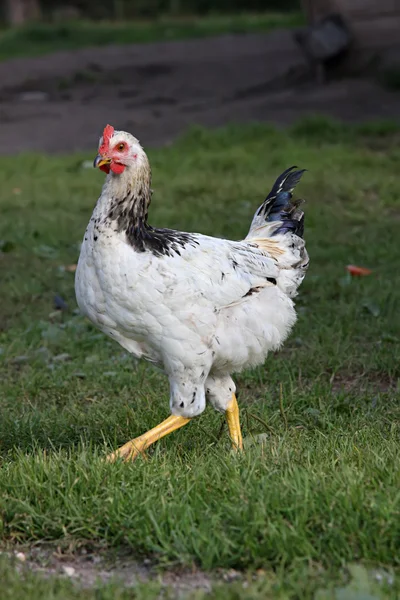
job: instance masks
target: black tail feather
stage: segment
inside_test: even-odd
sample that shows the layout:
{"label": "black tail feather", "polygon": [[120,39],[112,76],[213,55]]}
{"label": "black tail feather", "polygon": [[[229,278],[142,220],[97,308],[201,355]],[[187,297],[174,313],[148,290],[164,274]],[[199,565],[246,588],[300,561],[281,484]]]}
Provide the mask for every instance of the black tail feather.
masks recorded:
{"label": "black tail feather", "polygon": [[295,165],[286,170],[278,177],[266,199],[257,212],[257,216],[263,216],[267,222],[282,221],[282,225],[272,234],[274,235],[291,232],[302,238],[304,231],[304,212],[298,209],[304,200],[292,200],[292,192],[304,173],[306,169],[298,170]]}

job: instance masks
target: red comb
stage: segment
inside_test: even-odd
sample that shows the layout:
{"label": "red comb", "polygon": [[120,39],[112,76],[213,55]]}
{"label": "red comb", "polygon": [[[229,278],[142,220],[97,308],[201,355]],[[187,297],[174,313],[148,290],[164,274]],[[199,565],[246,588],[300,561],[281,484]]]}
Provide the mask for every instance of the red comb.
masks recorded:
{"label": "red comb", "polygon": [[112,125],[107,124],[103,132],[103,137],[102,144],[99,149],[99,154],[105,154],[109,149],[110,140],[114,132],[114,127],[110,126]]}

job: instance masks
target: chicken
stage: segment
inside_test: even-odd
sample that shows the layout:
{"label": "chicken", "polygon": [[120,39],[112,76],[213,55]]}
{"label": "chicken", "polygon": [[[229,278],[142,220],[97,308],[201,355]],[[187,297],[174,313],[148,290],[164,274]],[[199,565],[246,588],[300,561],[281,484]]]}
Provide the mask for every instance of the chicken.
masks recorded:
{"label": "chicken", "polygon": [[230,437],[234,448],[240,451],[243,447],[233,373],[263,363],[269,350],[277,350],[287,337],[296,320],[293,298],[305,275],[309,261],[303,238],[304,215],[299,206],[301,201],[292,201],[292,192],[304,171],[291,166],[278,178],[266,199],[256,212],[245,241],[232,241],[199,234],[151,227],[148,222],[148,211],[151,199],[151,171],[147,156],[137,139],[130,134],[107,125],[100,140],[98,154],[93,164],[108,174],[84,236],[77,268],[75,286],[77,301],[81,311],[96,326],[136,357],[145,359],[161,367],[169,378],[171,415],[157,427],[128,442],[108,457],[112,461],[118,458],[133,460],[152,443],[184,425],[204,411],[207,400],[218,410],[226,414]]}

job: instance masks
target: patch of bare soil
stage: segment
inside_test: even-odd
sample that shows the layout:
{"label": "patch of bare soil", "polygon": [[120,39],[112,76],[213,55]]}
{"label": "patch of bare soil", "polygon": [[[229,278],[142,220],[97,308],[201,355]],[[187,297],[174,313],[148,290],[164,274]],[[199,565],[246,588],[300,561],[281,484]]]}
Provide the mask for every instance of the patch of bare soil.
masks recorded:
{"label": "patch of bare soil", "polygon": [[98,584],[105,584],[113,580],[126,587],[134,587],[141,582],[156,581],[164,587],[175,590],[178,597],[185,592],[200,589],[206,591],[210,591],[215,581],[229,581],[241,577],[238,572],[231,570],[219,573],[213,576],[198,570],[171,570],[161,571],[157,570],[150,560],[136,561],[127,555],[114,555],[109,552],[102,552],[98,550],[91,552],[87,550],[73,551],[42,545],[25,547],[12,551],[6,551],[1,554],[7,554],[17,570],[22,573],[26,569],[46,577],[59,576],[69,578],[82,587],[92,587]]}
{"label": "patch of bare soil", "polygon": [[341,393],[350,393],[355,391],[359,393],[365,392],[369,390],[375,393],[386,393],[395,390],[398,383],[396,379],[388,374],[383,373],[379,374],[375,373],[356,373],[341,372],[333,374],[330,381],[332,387],[332,391],[334,394]]}
{"label": "patch of bare soil", "polygon": [[290,124],[300,117],[317,113],[328,115],[347,121],[363,121],[376,118],[400,118],[400,94],[383,89],[376,82],[362,79],[352,79],[317,85],[310,75],[308,66],[294,41],[292,31],[280,30],[268,34],[228,35],[210,39],[105,47],[58,53],[38,58],[14,59],[0,63],[0,153],[7,154],[28,150],[52,152],[65,152],[93,148],[105,124],[109,123],[133,133],[146,145],[168,144],[191,124],[215,127],[234,122],[264,121],[281,126]]}

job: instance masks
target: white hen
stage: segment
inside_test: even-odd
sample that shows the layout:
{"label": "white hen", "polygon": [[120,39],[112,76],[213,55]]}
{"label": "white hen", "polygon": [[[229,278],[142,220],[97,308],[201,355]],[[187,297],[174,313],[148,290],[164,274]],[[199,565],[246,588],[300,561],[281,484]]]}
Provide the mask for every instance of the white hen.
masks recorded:
{"label": "white hen", "polygon": [[239,416],[232,373],[263,362],[269,350],[279,349],[297,319],[292,299],[304,277],[309,261],[303,237],[304,214],[292,199],[292,192],[303,172],[289,168],[278,178],[272,190],[254,216],[249,233],[244,241],[234,241],[164,229],[154,229],[148,223],[147,218],[151,195],[151,171],[147,157],[138,140],[128,133],[114,130],[109,124],[104,131],[94,165],[108,173],[100,196],[86,230],[76,273],[75,289],[79,308],[99,329],[114,339],[136,357],[142,357],[160,366],[169,377],[171,416],[152,430],[129,442],[110,456],[111,461],[116,458],[133,459],[153,442],[185,424],[204,410],[207,399],[218,410],[226,413],[231,438],[235,448],[242,449]]}

